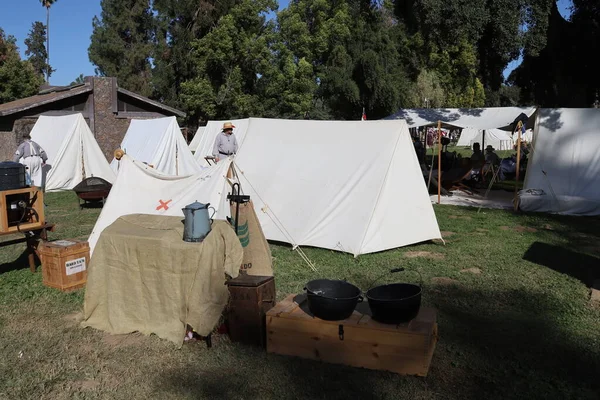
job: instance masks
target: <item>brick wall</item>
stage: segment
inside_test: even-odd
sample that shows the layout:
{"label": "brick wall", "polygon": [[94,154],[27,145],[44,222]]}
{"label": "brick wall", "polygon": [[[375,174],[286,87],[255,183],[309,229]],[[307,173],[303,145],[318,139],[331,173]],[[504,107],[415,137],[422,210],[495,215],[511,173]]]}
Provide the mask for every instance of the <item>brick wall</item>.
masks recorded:
{"label": "brick wall", "polygon": [[11,160],[18,146],[22,140],[23,133],[30,133],[37,119],[38,118],[24,118],[15,121],[12,132],[0,132],[0,161]]}
{"label": "brick wall", "polygon": [[105,78],[93,77],[93,83],[94,119],[93,128],[96,139],[108,161],[112,161],[114,152],[119,146],[129,126],[130,119],[117,118],[113,111],[112,105],[114,88],[113,83],[114,78]]}

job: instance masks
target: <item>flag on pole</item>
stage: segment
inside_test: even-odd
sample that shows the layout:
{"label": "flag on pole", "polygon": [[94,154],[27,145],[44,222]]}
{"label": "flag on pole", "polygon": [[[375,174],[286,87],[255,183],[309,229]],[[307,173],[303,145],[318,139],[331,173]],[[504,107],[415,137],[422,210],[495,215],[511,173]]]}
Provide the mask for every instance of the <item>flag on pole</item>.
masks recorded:
{"label": "flag on pole", "polygon": [[367,119],[364,107],[363,106],[362,118],[361,116],[361,121],[365,121]]}

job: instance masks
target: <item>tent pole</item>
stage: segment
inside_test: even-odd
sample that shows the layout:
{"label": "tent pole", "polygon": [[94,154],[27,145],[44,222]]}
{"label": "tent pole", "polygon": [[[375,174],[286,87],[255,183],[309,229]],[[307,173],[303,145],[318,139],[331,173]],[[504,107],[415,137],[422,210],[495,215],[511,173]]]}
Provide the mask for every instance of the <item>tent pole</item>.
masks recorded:
{"label": "tent pole", "polygon": [[515,186],[513,203],[514,205],[514,211],[518,211],[518,204],[517,200],[518,192],[518,186],[520,171],[520,164],[521,142],[521,121],[519,121],[517,125],[518,134],[517,145],[517,150],[516,173],[516,179]]}
{"label": "tent pole", "polygon": [[438,124],[438,204],[442,203],[441,202],[441,142],[442,144],[441,137],[441,122],[439,119]]}

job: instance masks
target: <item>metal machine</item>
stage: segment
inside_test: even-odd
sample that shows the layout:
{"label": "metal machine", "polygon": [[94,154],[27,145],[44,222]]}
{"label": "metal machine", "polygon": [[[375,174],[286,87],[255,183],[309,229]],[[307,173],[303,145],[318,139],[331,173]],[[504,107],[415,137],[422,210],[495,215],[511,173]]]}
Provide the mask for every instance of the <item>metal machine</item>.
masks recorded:
{"label": "metal machine", "polygon": [[26,184],[26,167],[21,164],[12,162],[0,162],[0,234],[19,232],[41,228],[45,223],[44,212],[43,193],[38,187],[31,187]]}

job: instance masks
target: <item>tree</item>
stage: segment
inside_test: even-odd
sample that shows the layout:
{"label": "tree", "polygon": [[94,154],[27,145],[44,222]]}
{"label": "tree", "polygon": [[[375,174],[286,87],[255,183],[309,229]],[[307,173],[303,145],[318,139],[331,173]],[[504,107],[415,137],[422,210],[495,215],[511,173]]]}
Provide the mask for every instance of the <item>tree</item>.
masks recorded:
{"label": "tree", "polygon": [[[46,48],[47,58],[46,63],[49,67],[50,65],[50,53],[49,49],[50,37],[49,25],[50,17],[50,7],[58,0],[40,0],[42,6],[46,8],[47,16],[47,20],[46,27],[47,31],[46,40],[47,40],[46,44]],[[46,80],[49,82],[50,73],[53,72],[49,69],[46,70],[47,74]]]}
{"label": "tree", "polygon": [[93,31],[88,52],[90,60],[96,67],[97,75],[116,77],[122,87],[149,97],[153,92],[151,81],[151,61],[153,54],[153,34],[154,24],[152,11],[147,0],[101,0],[101,19],[93,18]]}
{"label": "tree", "polygon": [[40,75],[44,76],[48,79],[54,70],[48,63],[48,54],[45,46],[46,38],[46,27],[40,22],[37,21],[32,24],[32,27],[27,37],[24,42],[27,47],[25,53],[28,57],[28,59],[34,68]]}
{"label": "tree", "polygon": [[274,22],[266,22],[265,14],[276,9],[277,3],[273,0],[242,0],[217,22],[216,26],[205,36],[192,42],[192,53],[190,58],[194,66],[194,77],[181,84],[181,98],[193,121],[197,122],[203,119],[238,118],[262,115],[264,110],[259,91],[259,82],[270,69],[273,58],[270,44],[273,38]]}
{"label": "tree", "polygon": [[40,86],[43,82],[43,78],[36,72],[29,61],[21,61],[16,44],[16,39],[12,36],[6,36],[5,32],[0,28],[0,104],[36,94]]}
{"label": "tree", "polygon": [[155,89],[155,97],[169,105],[176,107],[181,107],[181,90],[183,82],[189,81],[195,78],[197,72],[192,55],[194,49],[189,45],[196,40],[203,38],[217,25],[219,19],[227,13],[240,0],[153,0],[153,7],[156,14],[156,40],[154,60],[153,79],[153,85]]}
{"label": "tree", "polygon": [[70,83],[70,85],[82,84],[85,83],[85,78],[83,74],[80,74],[75,80]]}

